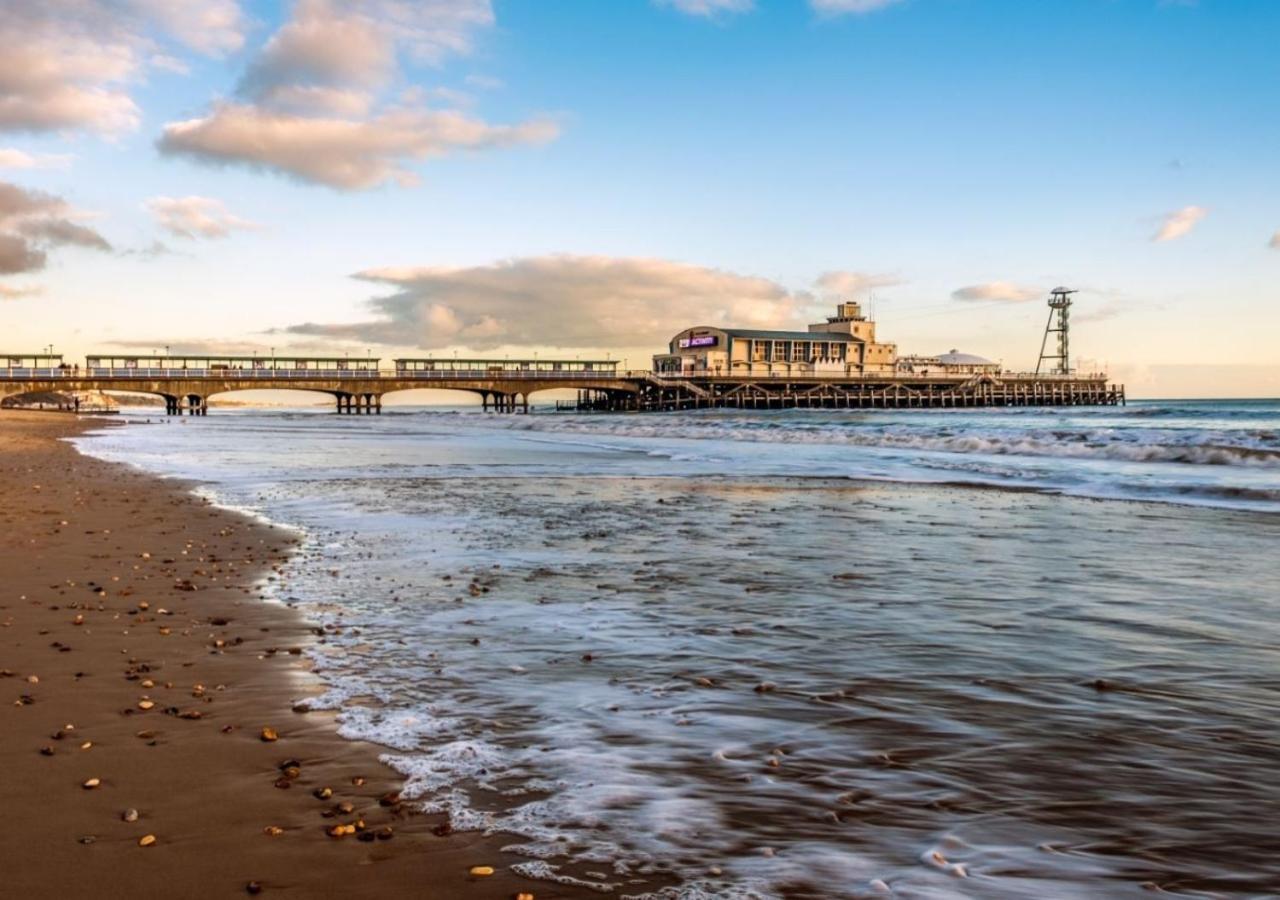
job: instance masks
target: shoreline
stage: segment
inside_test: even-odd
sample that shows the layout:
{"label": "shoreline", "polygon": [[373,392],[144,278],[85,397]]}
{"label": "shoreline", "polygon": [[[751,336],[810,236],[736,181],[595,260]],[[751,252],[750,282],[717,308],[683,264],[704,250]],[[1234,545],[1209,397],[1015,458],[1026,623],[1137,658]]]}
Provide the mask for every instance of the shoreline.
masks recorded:
{"label": "shoreline", "polygon": [[[288,892],[297,897],[400,888],[422,897],[587,896],[564,885],[526,880],[507,869],[524,858],[499,852],[508,836],[465,833],[442,836],[444,816],[421,814],[393,800],[405,778],[378,760],[383,747],[339,736],[333,712],[294,712],[295,699],[322,693],[322,682],[310,673],[302,650],[322,633],[286,604],[267,602],[260,585],[276,576],[299,542],[293,532],[217,506],[182,483],[83,455],[67,440],[101,423],[8,410],[0,415],[0,502],[6,510],[0,569],[0,679],[7,719],[0,731],[0,763],[11,776],[7,807],[15,827],[0,853],[7,888],[19,896],[152,897]],[[336,838],[326,832],[335,825],[362,825],[359,833]],[[492,866],[493,876],[472,877],[472,866]]]}

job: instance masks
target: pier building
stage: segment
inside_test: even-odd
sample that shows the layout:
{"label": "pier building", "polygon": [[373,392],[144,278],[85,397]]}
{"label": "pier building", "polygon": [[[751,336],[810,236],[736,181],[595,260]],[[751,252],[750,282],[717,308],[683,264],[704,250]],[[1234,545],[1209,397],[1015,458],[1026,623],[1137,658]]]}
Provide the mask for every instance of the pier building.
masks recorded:
{"label": "pier building", "polygon": [[847,302],[839,304],[834,315],[822,322],[809,325],[807,331],[757,330],[703,326],[684,329],[672,338],[667,353],[654,355],[654,372],[663,375],[689,375],[695,373],[722,375],[797,375],[855,376],[894,372],[897,356],[896,345],[876,341],[876,324],[863,314],[860,303]]}

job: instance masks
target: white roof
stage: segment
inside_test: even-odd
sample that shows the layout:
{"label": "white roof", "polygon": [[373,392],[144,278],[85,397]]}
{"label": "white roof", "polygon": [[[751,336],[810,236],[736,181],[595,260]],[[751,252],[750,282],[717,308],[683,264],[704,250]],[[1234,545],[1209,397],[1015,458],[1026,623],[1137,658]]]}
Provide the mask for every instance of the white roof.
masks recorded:
{"label": "white roof", "polygon": [[991,365],[996,364],[992,361],[977,355],[965,353],[952,349],[947,353],[938,355],[939,362],[945,365],[972,365],[976,366]]}

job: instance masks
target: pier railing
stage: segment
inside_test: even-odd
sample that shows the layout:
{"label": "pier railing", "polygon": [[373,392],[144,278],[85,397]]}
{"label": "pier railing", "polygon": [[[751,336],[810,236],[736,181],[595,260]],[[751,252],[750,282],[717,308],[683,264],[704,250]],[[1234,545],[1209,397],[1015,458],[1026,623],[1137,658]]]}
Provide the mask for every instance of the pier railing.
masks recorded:
{"label": "pier railing", "polygon": [[0,380],[26,381],[35,380],[131,379],[148,380],[171,378],[192,379],[258,380],[262,381],[324,379],[435,381],[476,379],[555,380],[652,379],[666,381],[709,379],[721,381],[774,381],[787,380],[885,383],[966,377],[981,377],[985,374],[998,381],[1034,381],[1042,383],[1092,381],[1106,382],[1107,373],[1038,374],[1026,372],[975,373],[929,372],[901,372],[847,374],[835,372],[781,372],[757,373],[698,370],[675,373],[646,370],[618,370],[562,371],[455,369],[424,370],[296,369],[251,368],[247,369],[204,368],[200,369],[152,368],[16,368],[0,368]]}

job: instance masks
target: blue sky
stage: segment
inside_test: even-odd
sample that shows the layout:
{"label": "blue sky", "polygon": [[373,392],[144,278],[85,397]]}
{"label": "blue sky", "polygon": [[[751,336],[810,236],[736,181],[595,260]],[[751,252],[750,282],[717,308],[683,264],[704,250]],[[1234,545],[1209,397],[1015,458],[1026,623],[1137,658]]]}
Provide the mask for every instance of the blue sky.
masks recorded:
{"label": "blue sky", "polygon": [[[901,0],[838,13],[801,0],[561,0],[455,0],[274,3],[192,0],[187,20],[154,1],[51,0],[48,12],[1,0],[0,46],[48,54],[78,100],[59,121],[44,121],[66,85],[33,84],[0,67],[0,181],[60,199],[37,214],[90,227],[110,248],[44,237],[11,215],[8,228],[48,256],[43,268],[0,267],[0,314],[15,350],[52,344],[71,355],[120,345],[371,350],[378,354],[617,354],[640,366],[668,335],[691,323],[801,324],[835,298],[816,281],[834,271],[860,300],[873,297],[882,335],[908,353],[963,348],[1021,367],[1035,362],[1048,287],[1080,287],[1075,348],[1087,360],[1105,361],[1143,393],[1183,392],[1199,371],[1206,393],[1280,394],[1278,290],[1280,225],[1280,5],[1262,0],[1016,2]],[[212,209],[219,226],[189,217]]]}

